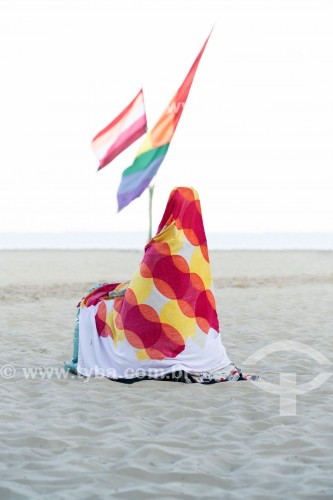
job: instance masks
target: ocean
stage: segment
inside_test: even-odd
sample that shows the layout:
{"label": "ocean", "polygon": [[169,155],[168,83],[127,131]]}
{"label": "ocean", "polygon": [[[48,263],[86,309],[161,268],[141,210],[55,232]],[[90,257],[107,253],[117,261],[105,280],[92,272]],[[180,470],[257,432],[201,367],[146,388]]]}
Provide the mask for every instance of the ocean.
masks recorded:
{"label": "ocean", "polygon": [[[109,249],[142,250],[147,241],[147,234],[143,232],[75,232],[43,233],[0,233],[0,250],[41,249]],[[333,233],[223,233],[207,233],[208,246],[210,250],[333,250]]]}

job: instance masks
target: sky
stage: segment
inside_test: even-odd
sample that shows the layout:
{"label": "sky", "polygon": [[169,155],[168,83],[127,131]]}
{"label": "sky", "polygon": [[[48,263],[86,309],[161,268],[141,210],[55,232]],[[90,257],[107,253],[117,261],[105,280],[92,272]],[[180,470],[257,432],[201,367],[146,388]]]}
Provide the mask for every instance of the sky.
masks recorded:
{"label": "sky", "polygon": [[182,82],[213,25],[214,30],[201,61],[180,121],[167,155],[154,180],[153,229],[157,228],[170,192],[174,186],[193,186],[199,191],[206,230],[212,232],[333,232],[333,2],[329,0],[23,0],[0,0],[0,138],[0,232],[141,231],[148,227],[148,191],[118,214],[116,195],[123,170],[131,164],[143,138],[136,142],[108,166],[97,173],[98,163],[91,149],[91,139],[126,106],[143,86],[149,128],[153,126]]}

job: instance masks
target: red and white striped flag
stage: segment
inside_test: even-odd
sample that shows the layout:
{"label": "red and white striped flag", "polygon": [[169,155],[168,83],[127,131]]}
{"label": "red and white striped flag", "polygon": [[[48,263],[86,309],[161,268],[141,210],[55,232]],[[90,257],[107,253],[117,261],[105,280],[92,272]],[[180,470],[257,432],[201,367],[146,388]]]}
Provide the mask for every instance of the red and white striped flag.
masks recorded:
{"label": "red and white striped flag", "polygon": [[100,163],[98,170],[102,169],[128,147],[145,133],[147,129],[147,123],[142,88],[137,95],[125,109],[106,127],[96,135],[92,141],[92,147]]}

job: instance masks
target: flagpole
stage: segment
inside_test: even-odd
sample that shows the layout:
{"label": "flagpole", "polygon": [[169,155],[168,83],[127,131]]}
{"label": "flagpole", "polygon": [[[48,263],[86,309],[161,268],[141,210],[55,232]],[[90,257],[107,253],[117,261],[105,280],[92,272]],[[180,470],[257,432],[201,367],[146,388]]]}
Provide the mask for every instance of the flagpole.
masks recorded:
{"label": "flagpole", "polygon": [[154,185],[150,185],[149,188],[149,229],[148,238],[148,242],[151,240],[152,236],[152,204],[154,188]]}

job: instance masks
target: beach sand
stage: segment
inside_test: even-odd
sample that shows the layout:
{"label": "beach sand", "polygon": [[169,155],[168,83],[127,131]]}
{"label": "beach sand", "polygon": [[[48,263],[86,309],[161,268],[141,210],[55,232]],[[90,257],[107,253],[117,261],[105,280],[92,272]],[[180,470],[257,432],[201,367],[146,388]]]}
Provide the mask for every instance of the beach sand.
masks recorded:
{"label": "beach sand", "polygon": [[[213,498],[240,499],[331,499],[333,495],[333,424],[332,377],[323,382],[319,377],[325,372],[332,373],[333,354],[333,252],[288,251],[274,252],[255,251],[215,252],[210,253],[223,341],[230,358],[246,372],[259,373],[262,382],[271,382],[278,391],[282,382],[287,385],[282,397],[250,382],[224,383],[206,386],[154,381],[144,381],[129,386],[104,379],[88,379],[61,375],[62,364],[72,355],[72,335],[76,304],[91,286],[102,281],[126,280],[133,274],[141,258],[141,252],[97,251],[0,251],[1,340],[0,473],[0,498],[96,499],[100,498],[133,499]],[[269,349],[266,356],[259,359],[258,351],[265,347]],[[34,378],[26,376],[30,368],[37,370]],[[302,393],[294,396],[294,381]],[[246,363],[247,358],[254,355],[251,364]]]}

